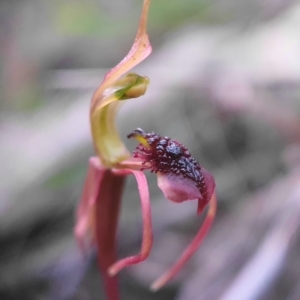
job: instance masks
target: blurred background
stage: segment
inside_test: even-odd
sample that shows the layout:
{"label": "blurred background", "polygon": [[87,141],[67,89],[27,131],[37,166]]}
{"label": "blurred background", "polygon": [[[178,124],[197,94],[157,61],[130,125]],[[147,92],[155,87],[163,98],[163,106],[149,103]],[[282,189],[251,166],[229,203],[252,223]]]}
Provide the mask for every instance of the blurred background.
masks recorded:
{"label": "blurred background", "polygon": [[[196,201],[176,205],[165,200],[157,187],[155,176],[149,175],[155,239],[152,253],[146,262],[122,271],[120,275],[122,299],[231,300],[300,300],[300,229],[300,101],[300,2],[291,0],[180,0],[152,0],[149,18],[149,31],[154,53],[134,71],[151,78],[149,89],[145,97],[128,101],[119,112],[119,129],[123,138],[136,127],[166,135],[183,142],[200,163],[214,174],[216,180],[219,208],[215,222],[203,245],[175,280],[156,294],[149,292],[149,284],[173,263],[196,233],[203,218],[196,215]],[[106,72],[126,55],[134,39],[143,0],[24,0],[20,1],[2,0],[0,4],[0,272],[0,300],[68,299],[81,300],[105,299],[103,293],[94,255],[84,262],[80,256],[73,237],[74,212],[80,197],[89,157],[93,155],[89,126],[89,107],[91,96]],[[140,206],[135,181],[129,177],[124,195],[118,242],[120,257],[139,251],[142,230]],[[131,150],[136,144],[126,142]]]}

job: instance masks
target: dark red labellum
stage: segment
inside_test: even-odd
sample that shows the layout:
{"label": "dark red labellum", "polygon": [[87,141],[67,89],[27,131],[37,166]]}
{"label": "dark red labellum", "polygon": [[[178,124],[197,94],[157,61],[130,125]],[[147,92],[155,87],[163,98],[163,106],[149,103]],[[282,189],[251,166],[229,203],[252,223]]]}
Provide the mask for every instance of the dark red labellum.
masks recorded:
{"label": "dark red labellum", "polygon": [[[172,140],[168,137],[163,137],[153,132],[147,134],[143,129],[138,128],[128,135],[128,138],[139,136],[138,141],[142,138],[143,142],[139,144],[133,154],[134,157],[141,159],[144,166],[143,169],[150,169],[151,172],[158,173],[162,175],[177,175],[184,178],[183,183],[187,179],[193,182],[201,193],[202,203],[202,210],[210,199],[214,190],[215,185],[213,177],[208,171],[201,167],[199,163],[193,158],[187,148],[182,144],[175,140]],[[182,199],[182,201],[175,201],[177,202],[181,202],[189,199]]]}

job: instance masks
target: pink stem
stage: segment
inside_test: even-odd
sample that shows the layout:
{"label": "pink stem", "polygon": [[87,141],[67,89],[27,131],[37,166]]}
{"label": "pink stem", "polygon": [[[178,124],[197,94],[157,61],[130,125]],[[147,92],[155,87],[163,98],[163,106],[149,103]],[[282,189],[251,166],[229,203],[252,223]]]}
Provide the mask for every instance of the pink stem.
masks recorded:
{"label": "pink stem", "polygon": [[181,256],[175,264],[165,273],[160,277],[152,284],[150,288],[153,292],[158,290],[177,274],[184,264],[188,261],[198,248],[205,237],[213,222],[216,213],[217,205],[216,197],[214,192],[211,200],[209,205],[209,209],[206,217],[203,223],[196,236],[190,244],[185,250]]}
{"label": "pink stem", "polygon": [[114,276],[116,274],[125,267],[134,264],[136,264],[146,259],[149,255],[152,246],[153,238],[152,232],[151,211],[148,186],[147,181],[145,175],[141,172],[127,169],[125,170],[115,170],[119,174],[127,174],[132,173],[135,177],[137,181],[140,197],[142,209],[143,225],[143,234],[141,250],[139,254],[132,256],[127,257],[118,261],[108,268],[108,272],[110,276]]}
{"label": "pink stem", "polygon": [[98,251],[98,264],[103,276],[106,293],[109,300],[119,300],[118,281],[116,277],[112,277],[108,275],[107,271],[110,265],[116,261],[116,235],[120,205],[120,202],[123,190],[125,180],[125,176],[116,175],[111,169],[105,169],[103,177],[99,185],[99,191],[96,203],[96,239]]}

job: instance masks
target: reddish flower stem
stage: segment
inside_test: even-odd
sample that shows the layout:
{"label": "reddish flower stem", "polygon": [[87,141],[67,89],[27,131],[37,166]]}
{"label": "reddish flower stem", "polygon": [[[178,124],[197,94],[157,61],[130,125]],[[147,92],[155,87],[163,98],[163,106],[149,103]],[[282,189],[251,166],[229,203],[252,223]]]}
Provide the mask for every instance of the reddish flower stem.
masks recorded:
{"label": "reddish flower stem", "polygon": [[153,291],[157,291],[176,275],[182,267],[191,257],[199,247],[209,230],[213,222],[216,213],[217,207],[217,203],[215,193],[214,193],[209,203],[209,208],[205,219],[195,238],[192,241],[175,264],[165,273],[160,277],[151,285],[150,289]]}
{"label": "reddish flower stem", "polygon": [[118,222],[118,218],[122,193],[125,180],[125,176],[115,174],[111,169],[102,169],[103,175],[102,180],[99,181],[99,187],[96,202],[96,232],[95,230],[98,253],[98,264],[104,280],[105,289],[108,299],[113,300],[119,300],[118,283],[117,277],[112,277],[108,275],[107,271],[110,265],[112,265],[116,260],[116,234]]}

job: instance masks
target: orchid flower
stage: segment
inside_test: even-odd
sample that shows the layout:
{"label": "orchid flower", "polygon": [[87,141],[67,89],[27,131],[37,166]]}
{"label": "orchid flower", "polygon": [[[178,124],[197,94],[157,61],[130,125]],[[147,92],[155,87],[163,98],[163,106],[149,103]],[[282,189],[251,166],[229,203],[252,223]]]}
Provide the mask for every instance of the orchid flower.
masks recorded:
{"label": "orchid flower", "polygon": [[[140,143],[131,156],[119,136],[115,123],[116,115],[120,105],[127,99],[140,97],[145,93],[149,82],[148,78],[132,73],[122,76],[146,58],[151,52],[151,47],[146,29],[147,19],[150,0],[144,0],[138,31],[132,47],[127,56],[105,76],[104,80],[94,94],[92,99],[90,113],[91,130],[94,146],[97,156],[90,158],[87,175],[81,200],[77,211],[75,231],[75,236],[82,252],[87,253],[93,245],[97,247],[98,266],[103,277],[105,290],[109,300],[119,300],[117,277],[115,275],[125,267],[141,262],[149,256],[153,241],[152,230],[150,200],[148,186],[144,171],[149,170],[157,174],[158,185],[167,199],[177,203],[194,199],[198,200],[198,214],[202,212],[205,207],[209,202],[209,207],[207,215],[202,226],[194,239],[176,263],[151,286],[152,291],[158,290],[177,274],[180,269],[189,259],[197,249],[211,226],[216,211],[215,184],[213,176],[206,170],[198,164],[185,147],[180,143],[167,137],[163,137],[153,132],[147,133],[139,128],[129,134],[127,138],[134,138]],[[120,205],[125,179],[130,173],[136,177],[142,207],[143,231],[141,250],[139,254],[116,260],[116,236]]]}

